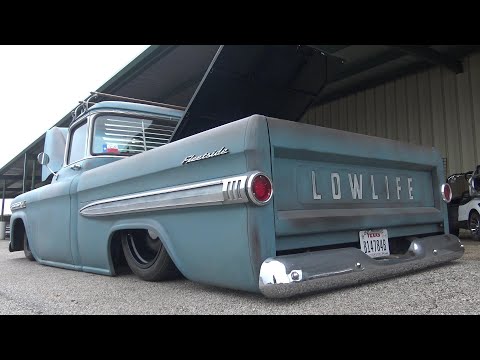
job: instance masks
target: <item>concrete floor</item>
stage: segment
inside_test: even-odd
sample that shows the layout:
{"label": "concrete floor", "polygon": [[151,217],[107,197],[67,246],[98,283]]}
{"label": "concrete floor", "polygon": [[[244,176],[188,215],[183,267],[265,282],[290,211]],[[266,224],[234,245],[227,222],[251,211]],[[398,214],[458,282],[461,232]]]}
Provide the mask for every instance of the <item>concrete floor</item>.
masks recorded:
{"label": "concrete floor", "polygon": [[461,235],[466,251],[461,259],[442,266],[405,276],[369,284],[285,300],[271,300],[259,295],[201,285],[184,279],[155,283],[145,282],[130,274],[110,277],[44,266],[27,260],[22,252],[8,253],[8,241],[0,241],[0,314],[296,314],[480,314],[480,243]]}

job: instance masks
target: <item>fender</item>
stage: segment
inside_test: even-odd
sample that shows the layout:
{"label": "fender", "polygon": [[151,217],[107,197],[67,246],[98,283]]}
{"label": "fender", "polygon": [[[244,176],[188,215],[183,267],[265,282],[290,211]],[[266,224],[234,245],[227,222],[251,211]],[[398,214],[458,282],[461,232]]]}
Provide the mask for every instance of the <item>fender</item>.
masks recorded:
{"label": "fender", "polygon": [[458,207],[458,221],[468,221],[470,213],[472,210],[476,210],[480,215],[480,198],[474,198],[467,203]]}
{"label": "fender", "polygon": [[27,237],[31,238],[30,237],[29,222],[28,224],[26,212],[22,211],[17,211],[12,214],[10,221],[10,241],[9,250],[10,252],[19,251],[23,250],[23,244],[17,242],[16,240],[15,225],[18,221],[22,221],[24,225],[25,230],[27,233]]}
{"label": "fender", "polygon": [[113,238],[113,234],[118,231],[139,229],[152,231],[158,234],[170,257],[181,273],[184,265],[176,253],[170,237],[165,227],[155,220],[142,217],[135,217],[137,218],[122,219],[115,222],[112,226],[109,233],[109,239],[107,244],[109,257],[109,267],[112,275],[115,275],[112,256],[110,251],[111,247],[111,242]]}

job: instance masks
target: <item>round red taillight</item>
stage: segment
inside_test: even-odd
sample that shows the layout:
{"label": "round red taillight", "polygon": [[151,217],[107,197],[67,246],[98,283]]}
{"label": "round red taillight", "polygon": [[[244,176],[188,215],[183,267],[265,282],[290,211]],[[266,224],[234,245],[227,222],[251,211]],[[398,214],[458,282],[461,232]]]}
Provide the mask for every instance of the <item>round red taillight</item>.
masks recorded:
{"label": "round red taillight", "polygon": [[441,185],[441,192],[443,200],[447,203],[448,203],[451,201],[452,197],[452,191],[450,185],[447,183]]}
{"label": "round red taillight", "polygon": [[256,174],[252,175],[248,182],[248,190],[251,200],[258,205],[264,205],[269,201],[272,196],[273,191],[271,182],[269,178],[261,173]]}

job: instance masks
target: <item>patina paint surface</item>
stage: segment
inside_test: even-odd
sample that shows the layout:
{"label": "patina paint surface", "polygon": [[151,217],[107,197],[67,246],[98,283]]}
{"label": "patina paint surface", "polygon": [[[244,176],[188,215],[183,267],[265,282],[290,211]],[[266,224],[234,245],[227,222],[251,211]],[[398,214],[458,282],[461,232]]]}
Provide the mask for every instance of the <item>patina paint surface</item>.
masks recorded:
{"label": "patina paint surface", "polygon": [[[219,286],[258,292],[259,269],[264,260],[284,251],[358,242],[359,230],[387,229],[390,237],[442,233],[448,228],[445,204],[440,200],[440,180],[444,178],[441,157],[436,150],[368,136],[255,115],[192,136],[128,158],[104,158],[91,156],[81,161],[81,170],[63,167],[54,183],[21,195],[13,203],[26,201],[26,207],[14,211],[11,220],[12,231],[16,221],[24,221],[33,255],[39,263],[108,275],[115,275],[110,252],[113,232],[128,229],[149,229],[159,234],[170,256],[182,274],[191,280]],[[181,186],[246,174],[258,170],[273,180],[273,199],[263,207],[250,202],[187,206],[152,210],[146,207],[131,213],[113,214],[101,216],[82,214],[81,210],[99,201],[133,196]],[[92,109],[114,109],[116,105],[110,102]],[[128,111],[147,111],[140,106],[129,105]],[[12,249],[17,249],[21,246],[12,241]]]}

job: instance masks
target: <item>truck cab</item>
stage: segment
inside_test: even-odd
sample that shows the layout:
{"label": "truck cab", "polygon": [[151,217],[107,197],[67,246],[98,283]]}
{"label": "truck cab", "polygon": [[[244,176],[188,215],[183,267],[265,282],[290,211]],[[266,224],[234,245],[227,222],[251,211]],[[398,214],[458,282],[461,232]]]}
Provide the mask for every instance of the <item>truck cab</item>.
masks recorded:
{"label": "truck cab", "polygon": [[24,250],[28,258],[74,269],[80,260],[76,247],[77,207],[78,201],[77,186],[82,174],[92,169],[133,156],[168,143],[173,132],[183,114],[182,110],[121,101],[104,101],[84,108],[78,115],[76,109],[70,128],[52,128],[46,133],[45,152],[40,154],[38,158],[42,166],[42,181],[52,182],[48,185],[18,196],[14,201],[12,209],[17,209],[28,205],[29,214],[16,214],[11,225],[11,250]]}

